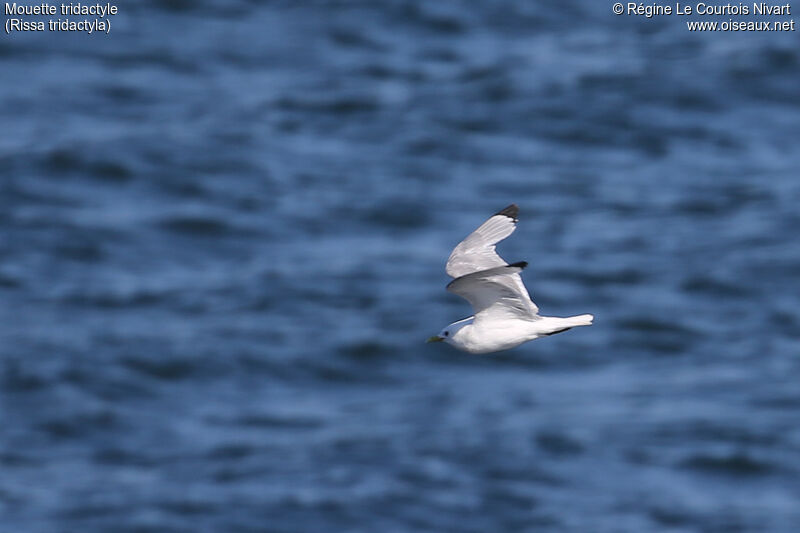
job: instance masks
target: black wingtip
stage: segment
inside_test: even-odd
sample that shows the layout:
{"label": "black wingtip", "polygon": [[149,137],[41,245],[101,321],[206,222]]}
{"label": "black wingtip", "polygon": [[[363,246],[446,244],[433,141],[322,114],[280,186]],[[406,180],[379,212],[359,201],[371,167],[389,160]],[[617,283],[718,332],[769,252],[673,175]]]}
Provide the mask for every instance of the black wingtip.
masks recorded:
{"label": "black wingtip", "polygon": [[506,216],[513,219],[516,223],[519,210],[518,206],[515,204],[511,204],[505,208],[495,214],[498,215]]}
{"label": "black wingtip", "polygon": [[519,261],[521,262],[518,262],[507,265],[509,267],[517,267],[521,269],[523,269],[527,267],[528,266],[528,262],[524,261]]}

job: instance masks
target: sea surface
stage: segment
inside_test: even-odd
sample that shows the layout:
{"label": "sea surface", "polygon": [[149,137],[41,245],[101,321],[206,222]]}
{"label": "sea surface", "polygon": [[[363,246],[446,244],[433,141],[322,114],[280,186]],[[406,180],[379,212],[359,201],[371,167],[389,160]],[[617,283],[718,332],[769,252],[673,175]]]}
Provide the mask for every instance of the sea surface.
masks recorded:
{"label": "sea surface", "polygon": [[[615,16],[606,1],[277,1],[156,0],[119,4],[110,34],[27,32],[0,37],[0,533],[397,532],[800,532],[800,40],[797,32],[688,32],[683,18]],[[544,315],[595,314],[595,323],[490,356],[473,356],[423,341],[471,311],[467,303],[445,291],[444,262],[453,247],[488,216],[514,201],[520,208],[518,229],[498,250],[509,261],[529,261],[523,278]]]}

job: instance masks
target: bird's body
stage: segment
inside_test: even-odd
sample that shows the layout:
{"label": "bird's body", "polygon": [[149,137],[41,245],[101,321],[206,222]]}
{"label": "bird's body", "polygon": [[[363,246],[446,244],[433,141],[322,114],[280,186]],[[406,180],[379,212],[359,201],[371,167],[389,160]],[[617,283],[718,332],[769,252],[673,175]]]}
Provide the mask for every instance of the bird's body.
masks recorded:
{"label": "bird's body", "polygon": [[473,354],[483,354],[510,349],[531,340],[561,332],[576,326],[590,325],[593,319],[592,315],[581,315],[567,318],[553,317],[539,317],[539,320],[509,319],[502,322],[491,324],[487,327],[486,323],[474,325],[474,317],[457,322],[444,329],[451,333],[444,339],[457,348]]}
{"label": "bird's body", "polygon": [[590,325],[593,319],[592,315],[587,314],[565,318],[540,316],[523,283],[519,273],[528,265],[524,262],[508,264],[495,252],[495,245],[513,232],[517,221],[518,207],[514,203],[491,217],[456,247],[449,257],[446,268],[447,273],[455,279],[448,284],[447,290],[463,297],[471,303],[476,314],[451,324],[428,341],[444,341],[463,351],[476,354],[482,354],[509,349],[531,340],[561,332],[577,326]]}

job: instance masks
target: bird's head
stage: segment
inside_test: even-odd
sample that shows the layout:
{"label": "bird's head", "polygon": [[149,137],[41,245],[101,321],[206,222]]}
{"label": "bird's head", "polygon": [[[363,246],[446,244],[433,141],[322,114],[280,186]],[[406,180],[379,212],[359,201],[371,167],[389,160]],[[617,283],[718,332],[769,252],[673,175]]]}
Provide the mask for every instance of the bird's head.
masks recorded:
{"label": "bird's head", "polygon": [[454,339],[458,334],[462,328],[472,323],[474,317],[470,317],[451,324],[442,329],[438,334],[431,337],[427,340],[428,343],[435,342],[443,342],[454,343]]}

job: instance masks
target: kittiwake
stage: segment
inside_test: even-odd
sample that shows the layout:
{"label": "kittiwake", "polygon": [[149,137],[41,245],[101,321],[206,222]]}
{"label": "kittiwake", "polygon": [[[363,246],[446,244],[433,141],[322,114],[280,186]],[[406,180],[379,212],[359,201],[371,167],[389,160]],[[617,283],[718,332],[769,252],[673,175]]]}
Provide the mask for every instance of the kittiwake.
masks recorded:
{"label": "kittiwake", "polygon": [[563,318],[540,316],[538,307],[531,299],[519,273],[529,264],[525,261],[508,264],[495,252],[495,245],[510,235],[516,229],[518,206],[513,204],[492,216],[455,247],[446,264],[446,273],[454,279],[446,286],[447,290],[466,299],[473,307],[474,315],[450,324],[427,341],[432,342],[444,341],[458,349],[475,354],[484,354],[512,348],[531,340],[565,331],[578,326],[592,325],[593,315],[587,314]]}

